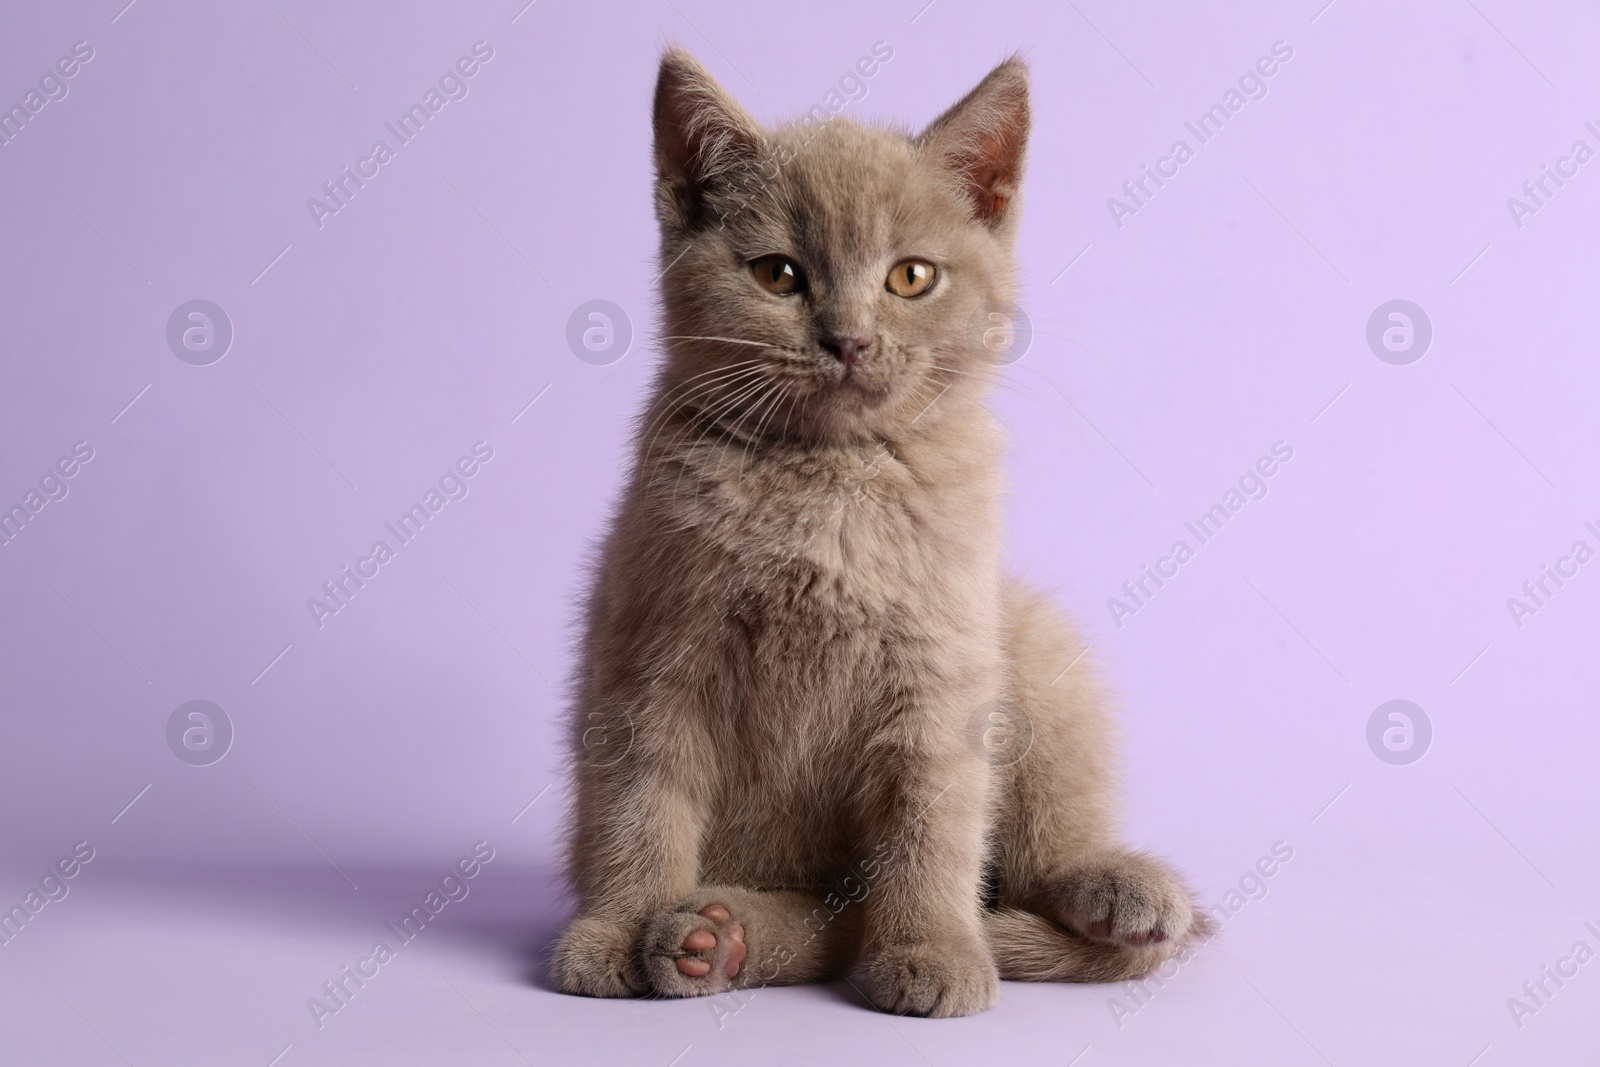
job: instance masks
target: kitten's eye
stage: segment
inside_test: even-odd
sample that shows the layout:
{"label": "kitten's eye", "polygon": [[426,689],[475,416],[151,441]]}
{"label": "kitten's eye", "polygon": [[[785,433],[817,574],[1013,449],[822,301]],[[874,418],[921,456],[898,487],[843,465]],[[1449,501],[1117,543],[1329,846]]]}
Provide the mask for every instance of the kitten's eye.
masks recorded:
{"label": "kitten's eye", "polygon": [[778,295],[790,295],[800,291],[803,287],[803,278],[798,267],[793,261],[782,255],[768,255],[755,260],[750,264],[753,274],[760,285],[768,291]]}
{"label": "kitten's eye", "polygon": [[909,298],[921,295],[929,290],[936,278],[936,268],[929,262],[917,259],[908,259],[897,264],[892,268],[886,281],[886,286],[889,291],[901,297]]}

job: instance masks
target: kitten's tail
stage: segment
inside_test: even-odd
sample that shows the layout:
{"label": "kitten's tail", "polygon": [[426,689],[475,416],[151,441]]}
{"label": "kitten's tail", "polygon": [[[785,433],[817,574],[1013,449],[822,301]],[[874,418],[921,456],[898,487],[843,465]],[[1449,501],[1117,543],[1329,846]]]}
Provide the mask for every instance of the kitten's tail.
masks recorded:
{"label": "kitten's tail", "polygon": [[1142,947],[1125,947],[1083,938],[1035,913],[1013,908],[1002,908],[984,913],[985,933],[1001,979],[1017,981],[1060,981],[1111,982],[1141,978],[1175,956],[1186,962],[1197,944],[1209,939],[1212,929],[1209,919],[1196,912],[1196,924],[1179,944]]}

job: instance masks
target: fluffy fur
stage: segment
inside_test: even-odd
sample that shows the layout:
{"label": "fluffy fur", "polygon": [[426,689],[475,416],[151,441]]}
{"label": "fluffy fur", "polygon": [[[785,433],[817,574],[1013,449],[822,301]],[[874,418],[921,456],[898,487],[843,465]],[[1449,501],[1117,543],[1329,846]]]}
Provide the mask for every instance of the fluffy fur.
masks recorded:
{"label": "fluffy fur", "polygon": [[[579,906],[555,949],[554,981],[577,994],[686,996],[860,974],[860,989],[883,1010],[933,1016],[969,1015],[996,1002],[1000,979],[1101,981],[1139,976],[1181,948],[1202,923],[1175,873],[1117,836],[1111,721],[1078,637],[1044,598],[1001,573],[1001,432],[986,402],[996,365],[973,326],[1014,299],[1014,242],[1029,111],[1026,67],[1010,59],[918,136],[846,121],[763,129],[686,53],[671,49],[662,60],[654,107],[665,357],[639,426],[631,476],[599,557],[575,687],[572,739],[576,791],[567,859]],[[804,291],[780,297],[755,282],[751,260],[784,254],[804,274]],[[938,275],[927,293],[907,299],[885,289],[888,270],[910,256],[933,263]]]}

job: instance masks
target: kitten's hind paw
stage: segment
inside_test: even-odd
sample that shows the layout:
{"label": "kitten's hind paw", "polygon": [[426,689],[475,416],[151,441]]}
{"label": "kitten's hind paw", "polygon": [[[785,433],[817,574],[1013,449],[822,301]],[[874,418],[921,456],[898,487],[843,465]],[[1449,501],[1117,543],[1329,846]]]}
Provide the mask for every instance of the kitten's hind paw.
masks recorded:
{"label": "kitten's hind paw", "polygon": [[722,903],[711,902],[693,911],[686,905],[659,914],[648,924],[644,941],[644,966],[649,983],[658,994],[669,997],[682,997],[716,994],[732,988],[744,964],[747,952],[744,928]]}
{"label": "kitten's hind paw", "polygon": [[1082,936],[1128,948],[1174,948],[1192,932],[1197,921],[1190,897],[1178,876],[1161,861],[1140,852],[1106,852],[1080,864],[1066,876],[1058,892],[1061,922]]}

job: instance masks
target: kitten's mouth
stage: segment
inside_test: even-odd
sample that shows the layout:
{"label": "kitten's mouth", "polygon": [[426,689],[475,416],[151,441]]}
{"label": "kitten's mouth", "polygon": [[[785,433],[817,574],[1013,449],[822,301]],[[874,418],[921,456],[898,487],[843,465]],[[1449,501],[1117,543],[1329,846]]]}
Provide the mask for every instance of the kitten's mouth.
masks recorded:
{"label": "kitten's mouth", "polygon": [[886,383],[875,381],[860,372],[858,365],[846,363],[841,365],[843,369],[835,375],[828,375],[825,388],[831,394],[836,395],[850,393],[876,401],[882,399],[888,390]]}

